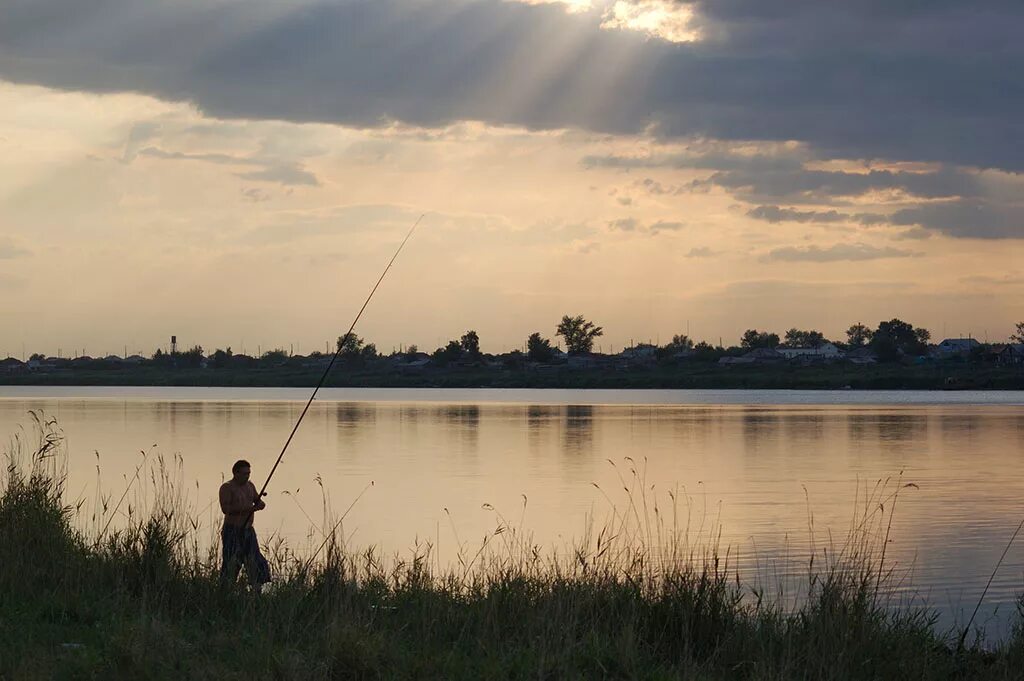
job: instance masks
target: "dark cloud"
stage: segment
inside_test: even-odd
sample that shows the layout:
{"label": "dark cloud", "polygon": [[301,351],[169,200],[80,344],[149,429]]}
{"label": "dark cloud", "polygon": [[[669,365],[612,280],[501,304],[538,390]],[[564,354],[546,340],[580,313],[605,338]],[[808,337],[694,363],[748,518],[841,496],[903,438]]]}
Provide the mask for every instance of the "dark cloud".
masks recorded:
{"label": "dark cloud", "polygon": [[895,240],[922,240],[930,238],[934,234],[930,231],[921,227],[915,227],[894,233],[891,237]]}
{"label": "dark cloud", "polygon": [[983,239],[1024,238],[1024,207],[1018,205],[992,204],[974,200],[961,200],[959,201],[930,203],[897,211],[891,218],[891,224],[905,226],[914,225],[955,237],[979,238]]}
{"label": "dark cloud", "polygon": [[194,103],[213,116],[333,122],[372,127],[390,119],[427,127],[466,119],[543,128],[576,127],[610,133],[635,133],[653,129],[660,135],[732,140],[804,141],[818,157],[911,160],[1024,170],[1024,91],[1017,82],[1024,63],[1024,3],[1005,0],[888,2],[881,0],[818,1],[706,0],[691,2],[702,42],[672,45],[633,31],[600,29],[600,12],[568,15],[561,6],[466,0],[312,0],[203,3],[179,0],[0,0],[0,78],[77,90],[142,92]]}
{"label": "dark cloud", "polygon": [[770,205],[759,205],[747,211],[747,215],[752,218],[766,221],[770,223],[790,222],[807,223],[811,222],[820,223],[852,222],[864,225],[873,225],[884,224],[888,222],[888,216],[876,213],[844,213],[833,209],[826,211],[800,210]]}
{"label": "dark cloud", "polygon": [[935,172],[916,172],[881,170],[872,170],[865,172],[829,171],[800,168],[781,171],[747,169],[717,172],[701,182],[723,188],[745,200],[755,201],[769,199],[809,203],[827,203],[837,199],[846,199],[863,196],[871,192],[888,191],[926,199],[980,196],[983,190],[977,176],[961,170],[945,168]]}
{"label": "dark cloud", "polygon": [[766,262],[814,262],[861,261],[891,258],[913,257],[921,254],[891,247],[875,247],[861,242],[851,244],[836,244],[826,248],[812,245],[807,247],[785,247],[772,250],[760,259]]}

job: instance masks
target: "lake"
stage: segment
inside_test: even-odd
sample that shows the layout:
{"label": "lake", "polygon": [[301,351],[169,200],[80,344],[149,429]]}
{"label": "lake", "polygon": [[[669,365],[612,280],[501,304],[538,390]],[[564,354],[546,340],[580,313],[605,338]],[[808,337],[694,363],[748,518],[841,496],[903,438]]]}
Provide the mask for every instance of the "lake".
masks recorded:
{"label": "lake", "polygon": [[[325,498],[338,515],[351,506],[343,525],[350,547],[378,546],[388,556],[430,542],[439,561],[449,562],[493,532],[500,519],[532,532],[536,544],[564,549],[592,523],[598,527],[646,499],[666,519],[674,511],[696,539],[716,536],[745,581],[799,580],[809,547],[841,542],[855,517],[878,500],[870,496],[878,481],[887,479],[886,492],[901,488],[885,557],[906,572],[901,594],[918,596],[941,613],[940,627],[965,622],[1024,511],[1024,392],[810,391],[655,391],[324,389],[313,405],[269,487],[268,509],[256,517],[262,540],[281,537],[294,547],[309,546],[312,523],[321,524]],[[98,484],[117,499],[143,457],[180,458],[182,487],[211,536],[219,523],[215,492],[237,458],[249,459],[257,488],[262,484],[310,393],[306,389],[0,387],[0,435],[30,428],[30,409],[55,417],[66,434],[69,451],[69,489],[73,498],[93,499]],[[1019,539],[1000,568],[978,619],[994,637],[1002,634],[1024,580],[1024,540]]]}

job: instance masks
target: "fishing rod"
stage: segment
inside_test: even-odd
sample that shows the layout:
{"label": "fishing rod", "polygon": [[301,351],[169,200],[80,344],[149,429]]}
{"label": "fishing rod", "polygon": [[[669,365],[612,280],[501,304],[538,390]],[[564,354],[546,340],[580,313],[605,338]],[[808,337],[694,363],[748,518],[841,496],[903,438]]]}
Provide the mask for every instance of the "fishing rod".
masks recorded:
{"label": "fishing rod", "polygon": [[[336,350],[305,406],[298,418],[265,482],[259,492],[258,498],[262,498],[271,480],[299,427],[315,398],[352,334],[357,323],[376,291],[407,242],[425,215],[425,212],[415,221],[370,292],[351,324],[347,333],[340,339]],[[255,510],[254,508],[248,515],[243,527],[248,526],[252,521]]]}

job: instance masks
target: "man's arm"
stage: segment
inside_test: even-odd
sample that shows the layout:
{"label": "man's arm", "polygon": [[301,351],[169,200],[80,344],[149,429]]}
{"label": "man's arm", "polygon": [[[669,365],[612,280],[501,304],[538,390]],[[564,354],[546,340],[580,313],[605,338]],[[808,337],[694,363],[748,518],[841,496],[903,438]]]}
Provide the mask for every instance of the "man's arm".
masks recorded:
{"label": "man's arm", "polygon": [[254,500],[255,498],[253,509],[246,509],[257,511],[262,510],[266,507],[266,503],[262,501],[257,490],[256,489],[254,484],[250,482],[249,484]]}

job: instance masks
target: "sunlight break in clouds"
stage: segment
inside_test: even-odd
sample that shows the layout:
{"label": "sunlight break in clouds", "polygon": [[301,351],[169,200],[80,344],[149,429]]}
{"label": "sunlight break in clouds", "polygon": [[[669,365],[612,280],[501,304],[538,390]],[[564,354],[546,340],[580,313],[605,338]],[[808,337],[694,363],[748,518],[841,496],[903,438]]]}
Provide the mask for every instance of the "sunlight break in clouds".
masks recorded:
{"label": "sunlight break in clouds", "polygon": [[644,32],[671,42],[693,42],[699,40],[699,33],[692,27],[693,10],[686,6],[681,6],[666,0],[643,0],[631,2],[618,0],[605,12],[602,28],[617,28],[634,30]]}

